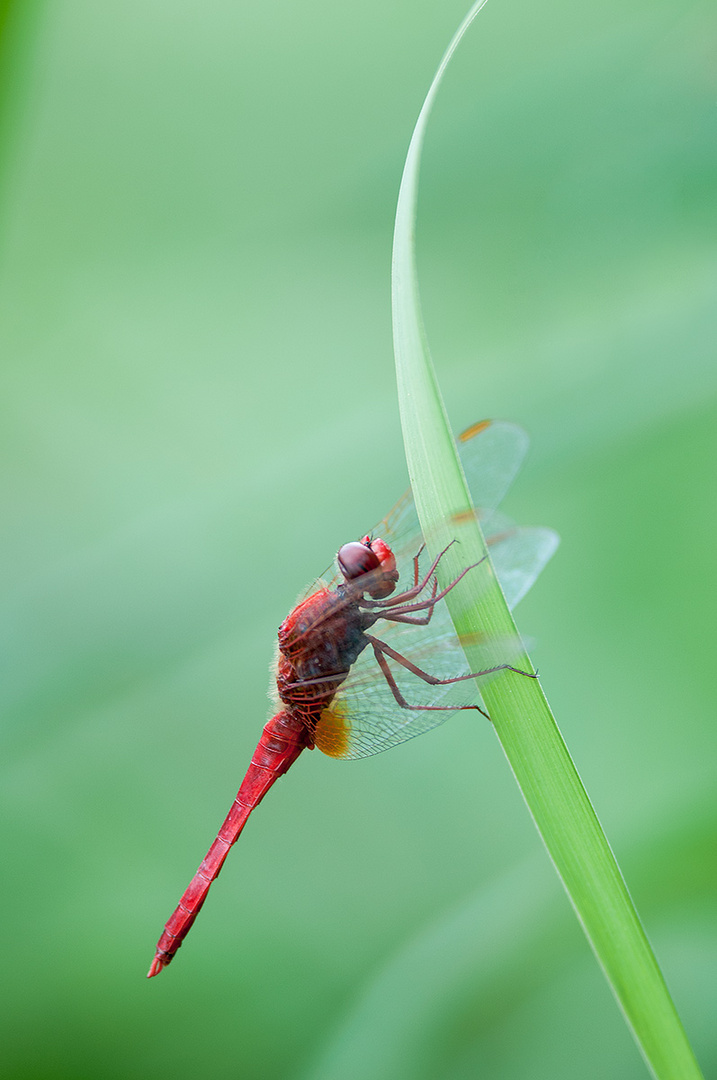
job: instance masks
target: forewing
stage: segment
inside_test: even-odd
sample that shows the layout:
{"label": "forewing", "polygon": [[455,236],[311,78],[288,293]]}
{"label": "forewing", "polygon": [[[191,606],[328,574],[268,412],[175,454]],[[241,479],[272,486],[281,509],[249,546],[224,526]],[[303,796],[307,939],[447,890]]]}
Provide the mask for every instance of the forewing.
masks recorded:
{"label": "forewing", "polygon": [[[381,752],[439,725],[458,707],[482,703],[475,680],[441,686],[431,686],[391,658],[388,662],[400,692],[409,704],[447,707],[436,711],[410,710],[399,705],[380,669],[370,646],[359,657],[316,731],[317,746],[332,757],[357,758]],[[427,626],[416,626],[380,620],[372,630],[373,634],[424,671],[437,678],[451,678],[466,673],[466,660],[457,638],[446,604],[439,601]],[[557,547],[557,536],[552,530],[540,528],[504,528],[489,539],[492,560],[511,609],[528,590]],[[496,649],[496,642],[486,643],[484,667],[490,667],[498,650],[506,663],[513,663],[515,645],[508,642]],[[480,566],[470,573],[481,573]]]}
{"label": "forewing", "polygon": [[[528,448],[528,436],[522,428],[510,422],[486,420],[474,424],[456,438],[459,454],[470,492],[473,506],[477,508],[480,522],[486,536],[495,531],[493,510],[498,506],[519,470]],[[396,558],[403,584],[406,580],[406,567],[410,570],[411,560],[421,546],[423,540],[412,493],[409,488],[386,517],[367,534],[373,537],[380,537],[390,546]],[[321,585],[335,586],[341,579],[333,565],[302,594],[302,599]]]}
{"label": "forewing", "polygon": [[[501,501],[519,470],[528,448],[528,435],[518,425],[503,421],[482,421],[465,430],[456,440],[462,465],[470,491],[472,504],[477,510],[484,530],[488,528],[494,511]],[[372,535],[383,537],[391,547],[399,562],[415,554],[422,541],[421,532],[410,488],[387,517],[377,525]]]}
{"label": "forewing", "polygon": [[527,452],[529,441],[527,433],[518,425],[505,421],[484,421],[472,426],[458,436],[456,441],[462,465],[471,495],[472,504],[481,511],[481,517],[488,519],[491,511],[498,507],[518,472]]}

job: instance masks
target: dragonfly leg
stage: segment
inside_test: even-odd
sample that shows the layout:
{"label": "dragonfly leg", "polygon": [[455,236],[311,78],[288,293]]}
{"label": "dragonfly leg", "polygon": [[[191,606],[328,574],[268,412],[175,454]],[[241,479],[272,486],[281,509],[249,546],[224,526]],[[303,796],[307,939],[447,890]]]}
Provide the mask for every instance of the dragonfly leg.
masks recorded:
{"label": "dragonfly leg", "polygon": [[421,555],[425,548],[425,543],[420,545],[420,547],[417,553],[413,558],[414,570],[414,587],[417,587],[419,582],[419,559]]}
{"label": "dragonfly leg", "polygon": [[[387,648],[384,643],[380,642],[376,639],[369,638],[371,642],[376,659],[390,689],[398,705],[402,708],[413,711],[455,711],[472,709],[478,711],[490,721],[490,716],[479,706],[475,704],[457,705],[424,705],[408,703],[401,693],[399,688],[390,669],[383,650]],[[405,665],[418,674],[421,672],[401,656],[401,662],[405,661]],[[437,683],[443,680],[434,680],[429,676],[426,680]],[[394,654],[394,660],[401,654]],[[421,673],[424,677],[426,673]]]}
{"label": "dragonfly leg", "polygon": [[418,558],[426,545],[422,545],[414,559],[414,587],[385,600],[362,600],[361,605],[376,609],[386,608],[403,604],[419,595],[429,582],[442,558],[455,541],[449,543],[437,556],[423,579],[419,582]]}
{"label": "dragonfly leg", "polygon": [[[407,604],[402,601],[408,594],[403,594],[395,599],[401,601],[388,615],[384,615],[383,611],[376,612],[379,618],[386,618],[395,619],[395,615],[403,615],[429,608],[431,612],[436,603],[446,596],[462,579],[468,572],[482,563],[486,559],[486,555],[477,563],[469,566],[438,594],[434,593],[430,599]],[[364,606],[363,600],[360,606]]]}
{"label": "dragonfly leg", "polygon": [[425,615],[412,617],[414,616],[401,614],[400,609],[395,612],[389,611],[384,613],[380,612],[374,613],[374,619],[383,618],[388,621],[404,623],[415,625],[427,625],[430,621],[433,615],[436,601],[437,585],[437,581],[434,577],[430,606],[427,609]]}
{"label": "dragonfly leg", "polygon": [[[537,673],[526,672],[507,663],[496,665],[490,668],[479,671],[444,679],[437,678],[424,671],[407,658],[385,643],[366,633],[366,637],[372,646],[377,659],[384,673],[385,655],[389,657],[430,685],[447,685],[481,677],[503,670],[509,670],[526,677],[538,679]],[[383,657],[384,663],[382,663],[379,654]]]}
{"label": "dragonfly leg", "polygon": [[292,708],[299,711],[302,706],[311,706],[323,700],[331,699],[342,682],[346,679],[348,671],[329,673],[311,678],[302,679],[292,682],[282,682],[279,689],[280,695],[285,702],[290,702]]}

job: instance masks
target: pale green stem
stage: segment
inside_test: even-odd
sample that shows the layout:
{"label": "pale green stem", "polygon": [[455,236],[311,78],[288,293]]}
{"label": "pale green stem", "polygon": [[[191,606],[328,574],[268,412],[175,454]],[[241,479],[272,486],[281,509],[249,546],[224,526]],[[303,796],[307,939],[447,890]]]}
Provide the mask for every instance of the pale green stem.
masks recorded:
{"label": "pale green stem", "polygon": [[[620,871],[537,680],[506,671],[480,687],[504,751],[541,836],[590,943],[650,1069],[659,1080],[696,1080],[702,1076]],[[450,549],[441,565],[442,582],[447,582],[469,563],[477,562],[487,551],[477,519],[470,512],[470,503],[426,341],[420,310],[414,244],[419,163],[426,123],[443,73],[462,36],[486,0],[478,0],[460,27],[440,66],[421,111],[408,152],[397,206],[393,261],[393,316],[398,392],[408,467],[418,513],[429,550],[434,555],[453,539],[461,541]],[[511,663],[527,671],[532,670],[498,582],[487,561],[481,573],[469,574],[447,598],[449,609],[473,670],[486,661],[484,648],[479,655],[471,645],[471,636],[480,635],[493,641],[496,664],[508,648]]]}

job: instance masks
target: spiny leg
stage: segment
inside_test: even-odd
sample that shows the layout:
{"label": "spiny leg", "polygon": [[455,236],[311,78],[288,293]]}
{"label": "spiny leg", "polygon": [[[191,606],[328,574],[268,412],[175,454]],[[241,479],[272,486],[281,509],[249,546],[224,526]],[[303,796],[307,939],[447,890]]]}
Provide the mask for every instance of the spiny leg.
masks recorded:
{"label": "spiny leg", "polygon": [[419,582],[419,559],[421,555],[425,548],[425,543],[420,545],[420,547],[413,559],[414,569],[414,587],[417,587]]}
{"label": "spiny leg", "polygon": [[437,591],[437,581],[434,577],[432,590],[431,601],[426,612],[425,616],[419,616],[413,617],[401,614],[399,609],[394,612],[389,611],[385,613],[378,612],[374,613],[376,618],[382,618],[389,621],[415,625],[428,625],[432,617],[437,599],[436,595]]}
{"label": "spiny leg", "polygon": [[[402,602],[389,613],[385,615],[382,610],[376,613],[378,618],[392,619],[397,615],[401,615],[430,608],[432,610],[436,603],[446,596],[462,579],[468,572],[478,566],[486,559],[485,555],[478,563],[472,564],[464,569],[461,574],[457,577],[439,593],[434,593],[430,599],[416,602],[411,604],[406,604]],[[360,606],[364,607],[364,601],[362,601]],[[371,602],[371,607],[376,606]],[[405,596],[408,594],[401,594]]]}
{"label": "spiny leg", "polygon": [[490,721],[490,716],[479,706],[474,704],[458,705],[420,705],[408,703],[401,693],[383,653],[372,641],[375,656],[380,668],[397,703],[400,707],[411,711],[458,711],[472,709],[478,711]]}
{"label": "spiny leg", "polygon": [[405,616],[398,614],[394,615],[388,614],[382,617],[389,621],[405,624],[417,625],[421,625],[425,626],[429,623],[433,613],[433,605],[429,612],[423,617],[415,617]]}
{"label": "spiny leg", "polygon": [[290,697],[292,708],[300,708],[304,705],[311,705],[319,701],[332,698],[341,684],[347,677],[348,671],[329,673],[314,677],[283,683],[280,691]]}
{"label": "spiny leg", "polygon": [[375,609],[387,608],[400,605],[420,594],[432,577],[440,561],[455,541],[449,543],[439,554],[420,583],[418,581],[418,559],[425,545],[420,548],[418,553],[414,558],[414,576],[415,582],[413,587],[386,600],[363,600],[361,605]]}
{"label": "spiny leg", "polygon": [[[529,673],[507,663],[496,665],[487,669],[458,676],[442,679],[433,676],[426,672],[400,653],[384,642],[366,633],[366,637],[370,643],[378,660],[380,654],[385,654],[430,685],[448,685],[488,675],[503,670],[509,670],[526,677],[538,679],[537,673]],[[383,671],[385,666],[379,661]]]}

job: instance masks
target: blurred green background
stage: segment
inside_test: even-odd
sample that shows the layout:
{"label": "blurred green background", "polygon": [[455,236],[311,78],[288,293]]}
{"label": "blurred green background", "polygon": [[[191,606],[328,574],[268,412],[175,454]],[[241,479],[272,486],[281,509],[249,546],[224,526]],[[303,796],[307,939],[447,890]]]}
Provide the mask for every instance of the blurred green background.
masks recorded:
{"label": "blurred green background", "polygon": [[[642,1078],[646,1071],[549,865],[489,725],[464,715],[395,752],[350,764],[307,753],[253,818],[176,963],[152,983],[144,979],[158,935],[229,807],[267,716],[266,690],[276,628],[302,586],[328,563],[337,546],[379,520],[406,485],[392,371],[389,274],[392,222],[403,157],[424,93],[467,2],[274,3],[28,2],[5,5],[0,82],[2,745],[1,1076],[11,1078],[196,1077],[316,1080]],[[706,1075],[717,1066],[717,835],[714,629],[717,423],[716,123],[717,13],[712,0],[676,5],[654,0],[587,5],[495,1],[480,15],[449,71],[428,131],[419,215],[419,261],[427,329],[455,429],[486,415],[519,420],[533,435],[532,454],[504,509],[523,524],[551,524],[562,534],[561,550],[517,613],[559,722],[615,850]]]}

